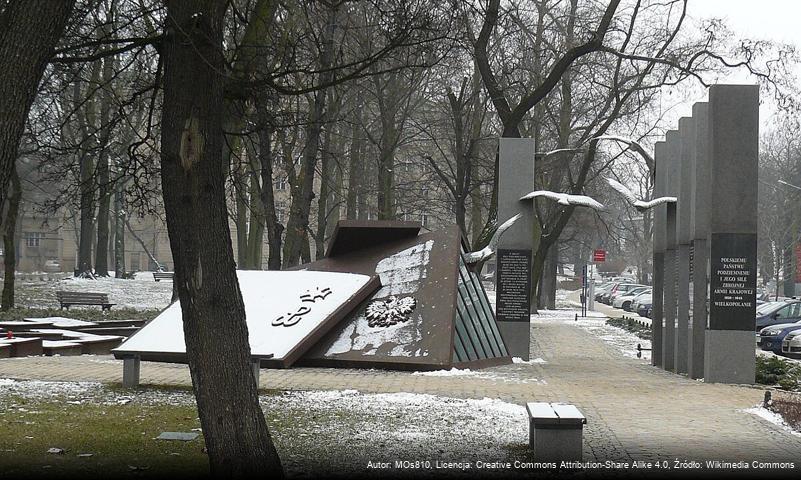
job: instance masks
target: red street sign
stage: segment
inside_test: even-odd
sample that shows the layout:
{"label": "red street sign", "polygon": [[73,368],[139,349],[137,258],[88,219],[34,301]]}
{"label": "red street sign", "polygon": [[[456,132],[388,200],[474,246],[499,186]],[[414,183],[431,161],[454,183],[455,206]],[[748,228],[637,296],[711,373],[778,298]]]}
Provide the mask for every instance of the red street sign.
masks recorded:
{"label": "red street sign", "polygon": [[602,249],[595,249],[593,253],[593,261],[596,262],[605,262],[606,255],[606,251]]}

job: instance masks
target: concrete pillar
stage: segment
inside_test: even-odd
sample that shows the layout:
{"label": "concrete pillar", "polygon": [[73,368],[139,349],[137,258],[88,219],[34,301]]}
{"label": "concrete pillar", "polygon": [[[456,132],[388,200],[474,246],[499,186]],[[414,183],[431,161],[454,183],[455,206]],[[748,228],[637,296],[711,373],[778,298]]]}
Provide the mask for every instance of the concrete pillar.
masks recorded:
{"label": "concrete pillar", "polygon": [[708,103],[700,102],[693,105],[693,118],[695,122],[695,133],[693,155],[691,210],[691,223],[693,243],[692,286],[692,302],[689,328],[690,340],[688,347],[688,374],[691,379],[703,378],[705,333],[708,317],[707,303],[708,293],[708,261],[709,209],[710,200],[709,195],[708,134],[707,122],[708,118]]}
{"label": "concrete pillar", "polygon": [[523,138],[500,138],[499,143],[498,216],[499,225],[520,212],[523,216],[501,237],[496,255],[496,316],[499,328],[511,356],[528,360],[530,347],[531,265],[534,232],[533,201],[519,201],[520,197],[534,190],[534,171],[535,143],[533,139]]}
{"label": "concrete pillar", "polygon": [[123,358],[123,375],[122,386],[125,388],[135,388],[139,386],[140,380],[140,356],[131,356]]}
{"label": "concrete pillar", "polygon": [[706,382],[753,384],[755,380],[755,347],[754,342],[756,295],[757,193],[758,165],[758,85],[715,85],[710,88],[708,114],[710,194],[710,318],[705,340],[704,378]]}
{"label": "concrete pillar", "polygon": [[[662,366],[662,349],[664,314],[663,309],[664,271],[664,263],[666,239],[666,212],[667,208],[664,204],[653,208],[653,276],[652,307],[652,364],[656,366]],[[655,169],[654,197],[660,197],[665,195],[666,183],[667,146],[665,142],[657,142],[654,149]]]}
{"label": "concrete pillar", "polygon": [[[666,208],[665,234],[666,238],[664,260],[664,295],[663,307],[664,323],[662,343],[662,365],[665,370],[673,371],[675,366],[676,317],[677,313],[677,238],[676,234],[677,226],[677,212],[675,203],[669,203]],[[670,196],[678,196],[680,169],[679,158],[680,152],[679,131],[667,131],[666,138],[666,194]]]}
{"label": "concrete pillar", "polygon": [[691,214],[692,207],[691,198],[692,151],[694,150],[694,122],[692,118],[685,117],[679,120],[679,177],[677,211],[677,308],[676,337],[674,353],[675,357],[675,373],[688,373],[688,366],[689,322],[690,310],[690,270]]}

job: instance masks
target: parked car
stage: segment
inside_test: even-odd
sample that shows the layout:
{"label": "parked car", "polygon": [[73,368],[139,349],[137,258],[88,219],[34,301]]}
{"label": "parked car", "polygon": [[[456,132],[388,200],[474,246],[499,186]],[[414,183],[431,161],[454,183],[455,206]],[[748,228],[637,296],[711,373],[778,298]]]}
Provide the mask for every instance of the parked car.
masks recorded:
{"label": "parked car", "polygon": [[758,306],[755,326],[756,331],[760,331],[764,328],[769,326],[788,323],[794,323],[801,320],[801,301],[795,300],[773,302]]}
{"label": "parked car", "polygon": [[632,284],[618,284],[610,293],[606,299],[606,303],[609,305],[613,305],[614,300],[619,296],[623,295],[637,288],[644,287],[646,286],[642,285],[636,284],[630,283]]}
{"label": "parked car", "polygon": [[771,351],[775,353],[781,353],[782,343],[787,335],[792,332],[797,330],[801,330],[801,323],[785,323],[766,327],[761,330],[758,345],[762,350]]}
{"label": "parked car", "polygon": [[45,261],[43,267],[44,271],[50,273],[57,273],[62,271],[62,268],[59,259],[49,259]]}
{"label": "parked car", "polygon": [[638,313],[640,306],[644,304],[652,304],[652,291],[648,291],[643,293],[633,299],[630,306],[629,311],[636,313]]}
{"label": "parked car", "polygon": [[596,301],[600,301],[601,297],[610,291],[614,286],[614,282],[606,282],[599,287],[595,289],[594,297]]}
{"label": "parked car", "polygon": [[801,330],[794,330],[786,335],[783,341],[781,350],[783,355],[792,357],[796,357],[801,356]]}
{"label": "parked car", "polygon": [[638,287],[632,289],[625,293],[615,296],[612,306],[615,308],[621,308],[628,311],[632,301],[641,294],[645,293],[649,293],[651,291],[650,287]]}
{"label": "parked car", "polygon": [[645,303],[641,303],[638,307],[637,312],[638,315],[642,317],[651,318],[652,312],[652,302],[648,301],[650,302]]}

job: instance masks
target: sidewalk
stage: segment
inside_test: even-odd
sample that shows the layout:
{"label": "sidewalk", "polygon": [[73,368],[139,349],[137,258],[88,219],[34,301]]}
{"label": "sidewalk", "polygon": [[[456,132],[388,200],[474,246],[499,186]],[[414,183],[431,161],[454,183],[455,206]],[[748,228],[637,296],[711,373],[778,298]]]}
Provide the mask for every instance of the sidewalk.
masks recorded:
{"label": "sidewalk", "polygon": [[[707,384],[660,370],[641,360],[626,358],[608,344],[579,327],[582,321],[574,322],[572,313],[567,313],[564,319],[536,318],[531,324],[532,358],[542,357],[547,363],[514,364],[480,370],[468,375],[423,375],[404,372],[373,370],[307,368],[261,371],[260,385],[264,389],[295,390],[336,390],[353,389],[374,393],[413,392],[465,398],[491,397],[519,404],[532,401],[559,401],[576,404],[589,420],[585,430],[585,460],[607,461],[656,460],[795,461],[801,460],[801,438],[744,411],[759,404],[763,397],[763,390],[754,387]],[[36,357],[0,360],[0,378],[119,383],[122,375],[122,363],[109,356],[82,356],[78,357]],[[189,369],[183,365],[142,362],[141,383],[159,385],[190,385]]]}

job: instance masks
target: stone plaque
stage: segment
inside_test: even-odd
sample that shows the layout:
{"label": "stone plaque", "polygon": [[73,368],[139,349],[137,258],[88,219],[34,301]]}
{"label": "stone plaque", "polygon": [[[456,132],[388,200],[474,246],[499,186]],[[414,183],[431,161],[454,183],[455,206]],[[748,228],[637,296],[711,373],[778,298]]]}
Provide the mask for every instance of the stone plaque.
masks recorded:
{"label": "stone plaque", "polygon": [[755,330],[756,282],[756,248],[757,238],[755,234],[713,233],[711,240],[710,277],[710,330]]}
{"label": "stone plaque", "polygon": [[529,322],[530,310],[531,266],[532,250],[520,249],[498,249],[497,254],[497,292],[496,317],[498,321]]}

